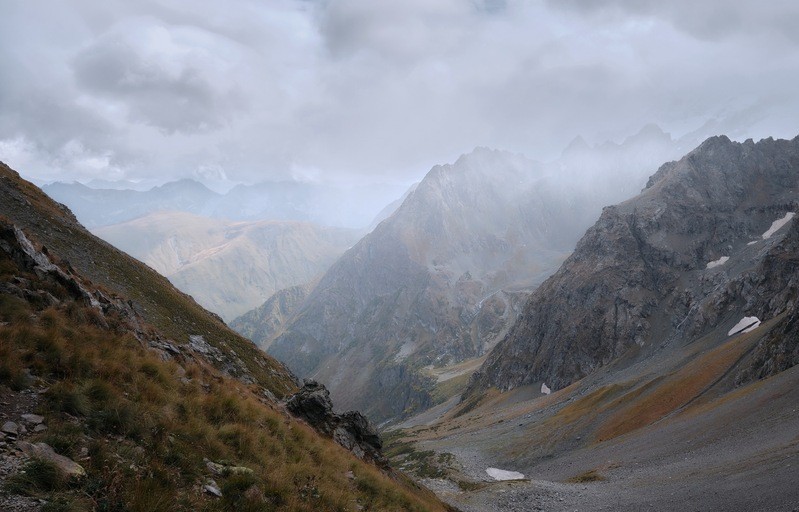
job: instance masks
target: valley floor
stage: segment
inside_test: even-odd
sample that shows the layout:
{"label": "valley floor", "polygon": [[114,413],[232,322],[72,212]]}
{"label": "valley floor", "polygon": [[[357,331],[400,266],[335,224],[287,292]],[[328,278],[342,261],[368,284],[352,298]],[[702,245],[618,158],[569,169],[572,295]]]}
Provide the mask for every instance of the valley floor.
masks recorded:
{"label": "valley floor", "polygon": [[[458,418],[447,417],[402,431],[402,442],[412,443],[417,453],[449,454],[429,459],[444,461],[438,478],[422,478],[423,483],[448,502],[465,512],[568,511],[789,511],[799,511],[799,366],[783,373],[712,398],[710,392],[645,427],[604,441],[596,439],[596,429],[569,417],[570,407],[592,399],[595,393],[581,392],[576,385],[549,396],[540,396],[530,387],[509,392]],[[485,472],[488,466],[522,472],[527,480],[494,482]],[[542,429],[555,425],[553,417],[561,423],[547,435]],[[395,463],[403,467],[405,457],[395,457]],[[594,409],[602,410],[602,400],[597,400]]]}

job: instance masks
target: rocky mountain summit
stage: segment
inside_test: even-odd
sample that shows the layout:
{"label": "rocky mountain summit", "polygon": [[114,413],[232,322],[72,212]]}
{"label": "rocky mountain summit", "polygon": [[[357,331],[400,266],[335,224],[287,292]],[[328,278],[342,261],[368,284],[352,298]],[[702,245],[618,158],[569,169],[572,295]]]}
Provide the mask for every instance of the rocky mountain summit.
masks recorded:
{"label": "rocky mountain summit", "polygon": [[653,354],[709,336],[721,340],[764,322],[771,322],[770,333],[737,369],[739,381],[771,375],[798,362],[794,322],[797,296],[796,247],[799,228],[793,220],[799,206],[799,138],[790,141],[769,139],[736,143],[723,136],[711,138],[679,161],[662,165],[639,196],[604,210],[599,220],[583,237],[561,268],[531,295],[517,323],[491,353],[471,381],[468,395],[493,387],[506,391],[527,384],[542,383],[557,391],[613,361],[628,366]]}
{"label": "rocky mountain summit", "polygon": [[398,210],[340,258],[316,284],[302,303],[293,302],[290,309],[274,310],[275,300],[232,323],[238,331],[246,333],[303,377],[314,377],[327,385],[337,404],[363,410],[377,421],[393,418],[426,408],[461,391],[469,373],[512,325],[527,294],[554,272],[604,205],[622,199],[645,184],[643,157],[637,151],[643,143],[652,150],[650,156],[675,149],[673,140],[661,131],[651,129],[620,145],[571,148],[556,162],[544,165],[515,154],[479,148],[450,165],[435,166],[401,204]]}

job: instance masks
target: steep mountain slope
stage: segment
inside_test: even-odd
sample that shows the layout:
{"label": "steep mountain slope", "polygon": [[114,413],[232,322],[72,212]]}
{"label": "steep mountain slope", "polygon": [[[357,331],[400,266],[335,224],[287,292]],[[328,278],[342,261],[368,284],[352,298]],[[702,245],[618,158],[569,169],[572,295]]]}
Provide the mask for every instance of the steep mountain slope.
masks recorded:
{"label": "steep mountain slope", "polygon": [[[474,375],[464,401],[442,415],[409,420],[410,431],[393,433],[396,464],[410,468],[421,458],[440,467],[425,468],[424,474],[434,473],[459,485],[436,484],[440,495],[466,511],[543,509],[628,511],[657,510],[793,511],[799,502],[795,465],[799,455],[796,433],[799,428],[799,328],[796,323],[799,292],[799,224],[793,215],[799,207],[799,139],[735,143],[724,137],[711,138],[680,161],[663,165],[639,196],[605,210],[561,268],[531,295],[518,321]],[[490,467],[520,472],[529,480],[493,485],[486,471]]]}
{"label": "steep mountain slope", "polygon": [[[277,398],[297,391],[296,379],[281,364],[261,352],[150,269],[88,233],[67,210],[0,163],[0,414],[4,421],[0,449],[0,507],[4,510],[40,510],[43,498],[50,510],[342,510],[356,507],[399,510],[444,510],[443,506],[424,491],[407,483],[401,475],[365,462],[373,451],[361,449],[361,442],[375,443],[374,436],[358,412],[336,417],[326,407],[313,409],[317,416],[306,416],[309,405],[303,394],[293,395],[294,409],[323,434],[291,415]],[[319,416],[331,429],[314,421]]]}
{"label": "steep mountain slope", "polygon": [[159,212],[126,222],[93,230],[96,235],[149,265],[167,278],[181,290],[191,295],[203,306],[219,314],[228,321],[260,305],[278,290],[308,282],[322,273],[349,247],[358,239],[354,230],[322,227],[303,222],[279,221],[233,222],[216,220],[181,212]]}
{"label": "steep mountain slope", "polygon": [[473,391],[494,386],[504,390],[543,380],[551,389],[560,389],[633,349],[643,357],[667,342],[685,343],[715,329],[728,330],[744,317],[776,318],[792,305],[796,291],[790,271],[777,275],[767,267],[780,259],[793,257],[778,244],[788,227],[771,233],[772,222],[791,219],[799,201],[799,140],[735,143],[722,137],[712,138],[678,162],[664,165],[651,179],[641,196],[605,210],[599,220],[585,235],[559,271],[536,291],[510,334],[493,351],[472,383]]}
{"label": "steep mountain slope", "polygon": [[[335,399],[345,406],[363,408],[373,417],[382,420],[425,408],[457,391],[481,357],[501,338],[514,320],[523,296],[553,272],[603,205],[623,198],[634,181],[646,182],[640,168],[621,165],[612,172],[604,172],[644,140],[668,149],[674,145],[669,136],[662,133],[645,133],[628,145],[570,150],[560,161],[545,166],[516,155],[480,148],[451,165],[434,167],[394,214],[378,226],[332,266],[288,322],[270,322],[283,328],[260,329],[237,320],[234,325],[243,332],[273,333],[274,338],[253,338],[302,376],[312,376],[328,384]],[[589,155],[596,156],[595,168],[581,167]],[[457,371],[445,369],[450,365],[459,365]],[[474,364],[459,366],[470,359]]]}
{"label": "steep mountain slope", "polygon": [[262,305],[233,320],[230,324],[232,328],[249,339],[254,340],[260,340],[259,345],[264,350],[268,349],[270,343],[278,335],[294,314],[303,304],[314,285],[306,284],[283,289],[276,292]]}

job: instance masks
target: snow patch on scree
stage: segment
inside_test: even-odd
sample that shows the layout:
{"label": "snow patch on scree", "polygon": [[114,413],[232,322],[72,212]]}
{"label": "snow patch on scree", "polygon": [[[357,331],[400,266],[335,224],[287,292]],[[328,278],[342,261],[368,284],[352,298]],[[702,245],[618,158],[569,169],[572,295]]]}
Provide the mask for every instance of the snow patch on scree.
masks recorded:
{"label": "snow patch on scree", "polygon": [[777,231],[785,225],[795,216],[795,212],[787,212],[783,218],[774,221],[769,229],[762,235],[762,239],[766,239],[773,235]]}
{"label": "snow patch on scree", "polygon": [[524,475],[522,473],[494,468],[490,467],[486,469],[486,473],[491,477],[498,481],[511,480],[517,480],[524,479]]}
{"label": "snow patch on scree", "polygon": [[547,395],[548,395],[551,393],[551,389],[544,383],[542,383],[541,388],[541,393]]}
{"label": "snow patch on scree", "polygon": [[706,267],[707,269],[711,269],[724,264],[725,263],[729,260],[729,256],[723,256],[718,259],[707,263]]}
{"label": "snow patch on scree", "polygon": [[741,319],[738,323],[729,330],[728,336],[739,333],[746,333],[751,331],[755,329],[759,326],[761,322],[759,318],[753,316],[751,317],[745,317]]}

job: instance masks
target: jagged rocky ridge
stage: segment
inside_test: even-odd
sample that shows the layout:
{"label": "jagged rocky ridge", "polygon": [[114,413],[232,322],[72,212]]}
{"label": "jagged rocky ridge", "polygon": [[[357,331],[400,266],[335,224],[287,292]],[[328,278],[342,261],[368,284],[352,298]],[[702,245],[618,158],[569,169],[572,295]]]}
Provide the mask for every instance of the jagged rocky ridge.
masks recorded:
{"label": "jagged rocky ridge", "polygon": [[[606,209],[559,270],[531,295],[518,322],[498,345],[472,379],[467,396],[493,386],[505,391],[526,384],[543,382],[556,391],[624,355],[630,361],[643,358],[655,351],[710,335],[725,339],[729,329],[745,316],[778,322],[739,369],[739,381],[770,375],[797,362],[796,313],[797,286],[796,271],[799,226],[786,215],[799,209],[799,139],[736,143],[723,136],[711,138],[681,160],[663,165],[638,197]],[[790,224],[770,233],[773,221],[788,220]]]}

